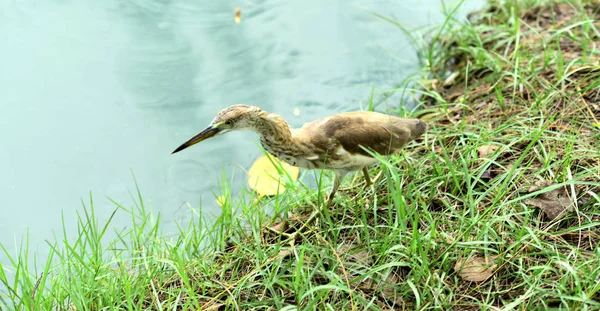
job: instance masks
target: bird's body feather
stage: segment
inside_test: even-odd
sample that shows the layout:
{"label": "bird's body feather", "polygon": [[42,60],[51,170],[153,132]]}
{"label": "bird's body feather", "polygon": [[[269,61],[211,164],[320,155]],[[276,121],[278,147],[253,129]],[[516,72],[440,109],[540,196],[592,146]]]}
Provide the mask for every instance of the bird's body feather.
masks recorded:
{"label": "bird's body feather", "polygon": [[425,123],[416,119],[406,119],[387,115],[375,112],[347,112],[316,120],[306,124],[300,128],[290,132],[290,137],[284,137],[277,141],[265,139],[261,140],[266,150],[291,165],[312,169],[317,168],[342,169],[352,171],[374,164],[378,162],[367,150],[383,155],[389,155],[396,152],[411,140],[421,135],[426,129]]}

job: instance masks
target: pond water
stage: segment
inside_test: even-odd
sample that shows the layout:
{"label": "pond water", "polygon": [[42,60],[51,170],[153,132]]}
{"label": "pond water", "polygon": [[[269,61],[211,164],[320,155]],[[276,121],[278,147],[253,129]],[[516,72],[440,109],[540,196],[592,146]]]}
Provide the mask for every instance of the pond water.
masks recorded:
{"label": "pond water", "polygon": [[[131,207],[135,187],[132,171],[145,199],[155,212],[162,212],[165,228],[174,228],[173,223],[190,217],[185,202],[215,214],[220,212],[212,193],[218,191],[218,178],[237,170],[232,186],[235,191],[244,186],[243,172],[235,164],[247,169],[259,154],[258,137],[250,133],[233,133],[205,142],[172,156],[174,149],[209,123],[217,111],[232,104],[241,103],[260,106],[265,110],[280,114],[296,127],[310,120],[336,112],[356,110],[366,106],[373,87],[378,95],[393,87],[418,68],[417,55],[407,38],[398,28],[369,13],[376,12],[397,20],[410,29],[443,21],[442,3],[438,1],[307,0],[303,1],[256,0],[224,1],[131,0],[127,1],[2,0],[0,6],[0,131],[0,243],[13,253],[28,234],[31,248],[43,256],[48,248],[44,241],[61,235],[62,219],[70,232],[76,231],[76,214],[92,192],[98,217],[106,219],[116,208],[106,197]],[[378,110],[397,107],[401,104],[397,96],[382,102]],[[469,1],[460,11],[465,12],[480,8],[484,1]],[[116,227],[126,227],[130,219],[124,214],[113,221]],[[241,7],[241,24],[234,23],[234,9]],[[0,253],[0,263],[7,263],[6,255]]]}

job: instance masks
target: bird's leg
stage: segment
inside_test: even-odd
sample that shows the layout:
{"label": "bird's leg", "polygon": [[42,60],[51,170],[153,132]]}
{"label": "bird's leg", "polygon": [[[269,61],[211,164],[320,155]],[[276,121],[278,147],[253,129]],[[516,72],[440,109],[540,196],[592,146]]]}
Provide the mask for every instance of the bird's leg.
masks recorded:
{"label": "bird's leg", "polygon": [[[317,207],[313,213],[307,218],[299,229],[295,232],[291,234],[276,231],[271,228],[270,229],[279,234],[285,235],[290,241],[294,242],[297,235],[313,221],[321,211],[322,207]],[[335,175],[333,187],[325,206],[325,207],[329,207],[331,205],[334,196],[339,188],[342,180],[347,175],[348,171],[342,170],[335,170]]]}
{"label": "bird's leg", "polygon": [[363,169],[362,170],[365,178],[366,184],[366,188],[370,187],[372,184],[367,167],[363,167]]}
{"label": "bird's leg", "polygon": [[346,175],[349,172],[340,170],[335,170],[335,175],[333,187],[328,199],[327,206],[329,206],[332,202],[334,196],[339,188],[340,185],[342,180]]}

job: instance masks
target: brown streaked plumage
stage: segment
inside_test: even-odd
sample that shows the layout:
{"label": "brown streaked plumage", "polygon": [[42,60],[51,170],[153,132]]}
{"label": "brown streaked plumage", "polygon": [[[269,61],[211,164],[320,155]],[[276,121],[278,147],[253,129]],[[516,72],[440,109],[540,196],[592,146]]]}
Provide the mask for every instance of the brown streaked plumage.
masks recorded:
{"label": "brown streaked plumage", "polygon": [[173,154],[208,138],[234,130],[249,130],[257,133],[264,148],[270,153],[291,165],[309,169],[330,169],[335,171],[334,185],[329,197],[329,202],[333,198],[344,176],[351,171],[362,170],[368,187],[371,183],[366,167],[380,162],[368,152],[372,152],[386,156],[399,151],[404,145],[422,135],[427,129],[427,125],[422,120],[401,118],[375,112],[346,112],[319,119],[306,124],[299,129],[292,130],[284,119],[278,115],[263,111],[258,107],[242,105],[233,105],[220,111],[208,127],[176,149]]}

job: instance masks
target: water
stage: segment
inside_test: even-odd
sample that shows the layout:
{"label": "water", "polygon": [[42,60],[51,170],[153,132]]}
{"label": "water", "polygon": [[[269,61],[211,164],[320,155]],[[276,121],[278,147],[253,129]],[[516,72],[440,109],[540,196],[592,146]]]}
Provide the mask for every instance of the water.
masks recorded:
{"label": "water", "polygon": [[[234,163],[247,169],[259,154],[258,138],[250,133],[233,133],[208,141],[172,156],[171,151],[208,124],[218,110],[235,103],[251,104],[282,115],[293,126],[336,112],[358,109],[366,104],[374,85],[378,94],[393,87],[418,67],[416,55],[407,38],[394,26],[372,15],[370,11],[393,17],[409,28],[442,22],[440,1],[307,0],[303,1],[192,1],[134,0],[126,1],[0,0],[0,193],[0,242],[12,253],[28,231],[32,249],[43,255],[49,250],[44,242],[61,231],[61,214],[69,231],[76,229],[76,213],[92,191],[97,213],[105,219],[115,209],[106,196],[131,207],[130,192],[134,192],[133,171],[145,198],[155,212],[162,212],[165,228],[173,228],[174,221],[188,219],[190,210],[180,207],[186,202],[215,214],[219,211],[212,195],[223,172],[239,171],[231,188],[240,189],[244,183],[241,171]],[[461,10],[465,12],[482,7],[483,1],[471,1]],[[126,227],[130,219],[123,215],[114,221],[115,227]],[[233,13],[236,7],[242,8],[242,22],[235,25]],[[394,108],[400,104],[398,98],[392,98],[384,104]],[[4,255],[0,255],[0,263],[8,262]],[[293,116],[297,107],[301,115]]]}

